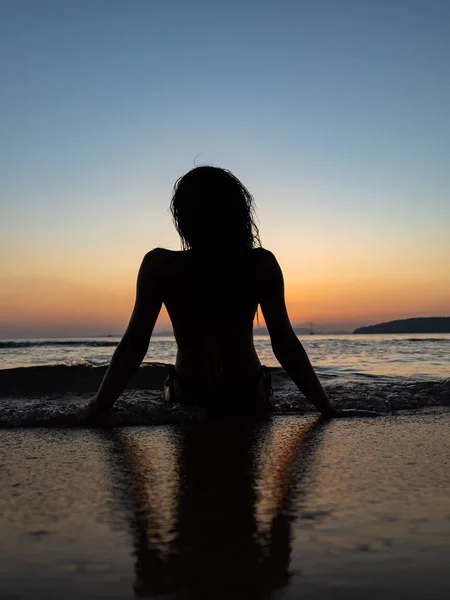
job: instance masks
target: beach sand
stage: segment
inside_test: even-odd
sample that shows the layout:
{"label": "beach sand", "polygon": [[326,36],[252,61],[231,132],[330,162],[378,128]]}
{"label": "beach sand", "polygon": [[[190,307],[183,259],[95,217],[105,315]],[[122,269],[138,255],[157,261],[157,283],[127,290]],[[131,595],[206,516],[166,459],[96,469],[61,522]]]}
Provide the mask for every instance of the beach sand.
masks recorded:
{"label": "beach sand", "polygon": [[372,419],[343,420],[321,423],[315,417],[282,416],[269,423],[250,424],[227,421],[207,424],[106,429],[30,429],[0,430],[0,598],[131,598],[137,595],[158,598],[409,598],[449,598],[450,587],[450,409],[437,408]]}

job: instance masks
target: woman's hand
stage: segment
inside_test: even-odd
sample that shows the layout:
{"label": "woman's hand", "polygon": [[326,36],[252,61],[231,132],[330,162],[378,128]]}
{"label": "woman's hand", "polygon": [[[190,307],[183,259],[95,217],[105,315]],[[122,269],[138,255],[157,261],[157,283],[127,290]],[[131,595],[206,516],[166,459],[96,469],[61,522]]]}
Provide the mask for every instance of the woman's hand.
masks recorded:
{"label": "woman's hand", "polygon": [[94,399],[83,409],[81,413],[77,418],[77,424],[82,425],[92,425],[101,424],[103,415],[99,409],[98,402]]}

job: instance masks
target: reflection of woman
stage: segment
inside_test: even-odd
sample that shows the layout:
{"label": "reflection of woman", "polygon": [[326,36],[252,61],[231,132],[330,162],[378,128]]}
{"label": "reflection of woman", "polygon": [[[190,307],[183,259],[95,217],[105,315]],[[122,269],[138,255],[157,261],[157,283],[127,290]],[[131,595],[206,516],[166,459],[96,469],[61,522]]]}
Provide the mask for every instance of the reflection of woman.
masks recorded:
{"label": "reflection of woman", "polygon": [[[233,445],[226,444],[230,434],[229,427],[218,422],[175,430],[159,436],[159,447],[150,448],[148,444],[155,436],[150,433],[141,449],[142,432],[134,439],[133,432],[114,430],[105,433],[112,442],[111,468],[120,485],[123,504],[129,515],[134,544],[136,582],[134,588],[137,595],[149,596],[184,590],[188,598],[262,598],[271,590],[283,587],[288,584],[294,495],[302,494],[302,482],[313,461],[321,425],[319,420],[311,425],[295,426],[295,435],[285,435],[290,425],[282,425],[282,441],[278,453],[271,442],[276,424],[254,426],[242,424],[233,430]],[[262,511],[269,523],[263,536],[256,518],[259,488],[265,490]],[[168,511],[160,509],[164,505],[167,509],[174,506],[172,523],[168,523]],[[264,459],[271,456],[270,474],[264,468]],[[295,477],[291,474],[295,463]],[[175,497],[170,498],[169,488]]]}
{"label": "reflection of woman", "polygon": [[176,182],[171,205],[174,222],[182,242],[183,251],[171,251],[159,248],[153,250],[145,256],[138,275],[136,301],[129,325],[113,356],[111,363],[90,410],[91,417],[108,411],[124,389],[146,354],[153,329],[163,302],[171,319],[178,348],[176,362],[166,386],[166,396],[174,401],[204,405],[211,411],[240,413],[271,412],[269,371],[262,368],[253,344],[253,321],[259,304],[270,335],[274,355],[303,393],[326,416],[338,416],[343,413],[333,408],[316,375],[302,345],[293,331],[286,309],[282,273],[274,255],[260,246],[258,229],[255,223],[253,198],[240,181],[229,172],[220,168],[204,166],[193,169]]}

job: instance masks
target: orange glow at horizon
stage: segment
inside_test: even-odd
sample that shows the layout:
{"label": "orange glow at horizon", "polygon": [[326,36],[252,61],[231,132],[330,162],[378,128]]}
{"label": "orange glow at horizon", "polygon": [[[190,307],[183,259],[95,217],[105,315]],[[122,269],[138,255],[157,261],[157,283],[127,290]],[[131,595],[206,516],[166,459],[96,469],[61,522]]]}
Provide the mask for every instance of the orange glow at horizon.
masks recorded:
{"label": "orange glow at horizon", "polygon": [[[102,281],[97,277],[84,277],[82,281],[44,274],[3,276],[2,292],[0,296],[0,325],[8,331],[15,328],[35,330],[47,328],[53,332],[71,329],[93,335],[102,333],[121,334],[126,326],[133,306],[135,294],[135,275],[130,273],[112,281],[105,277]],[[286,279],[286,301],[292,324],[307,322],[330,323],[360,322],[364,324],[414,316],[447,316],[450,296],[450,285],[448,281],[422,276],[420,280],[411,279],[402,281],[343,277],[339,280],[306,281],[300,282]],[[170,321],[164,306],[156,327],[160,329],[170,328]],[[264,320],[260,310],[259,323],[263,326]]]}
{"label": "orange glow at horizon", "polygon": [[[312,322],[349,330],[353,326],[368,325],[383,321],[419,316],[448,316],[450,312],[450,279],[447,275],[449,252],[445,239],[419,248],[406,239],[401,244],[398,236],[396,249],[376,238],[369,242],[352,236],[333,247],[330,240],[320,245],[298,240],[288,233],[279,239],[274,251],[283,270],[288,311],[293,324]],[[35,246],[25,240],[17,252],[10,252],[8,264],[0,265],[0,336],[13,338],[18,330],[21,336],[57,335],[62,331],[76,335],[121,334],[125,329],[134,304],[137,270],[147,249],[144,234],[132,239],[130,233],[124,244],[95,242],[94,237],[78,247],[53,244]],[[170,329],[170,320],[163,306],[156,329]],[[176,233],[170,229],[170,236],[159,245],[176,247]],[[264,317],[259,310],[259,324],[264,325]]]}

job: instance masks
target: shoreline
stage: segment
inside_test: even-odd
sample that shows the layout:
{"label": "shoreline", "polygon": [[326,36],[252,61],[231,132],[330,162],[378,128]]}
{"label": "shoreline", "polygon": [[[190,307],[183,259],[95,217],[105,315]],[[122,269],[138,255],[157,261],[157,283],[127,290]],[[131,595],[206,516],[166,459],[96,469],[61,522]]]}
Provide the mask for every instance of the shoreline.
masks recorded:
{"label": "shoreline", "polygon": [[277,417],[271,424],[220,423],[99,430],[0,430],[0,459],[5,467],[0,474],[0,555],[3,567],[0,577],[0,594],[27,599],[53,596],[131,598],[138,594],[156,598],[169,593],[171,597],[262,598],[282,592],[284,598],[392,598],[446,598],[450,584],[450,409],[436,409],[378,419],[338,420],[323,424],[313,417]]}

